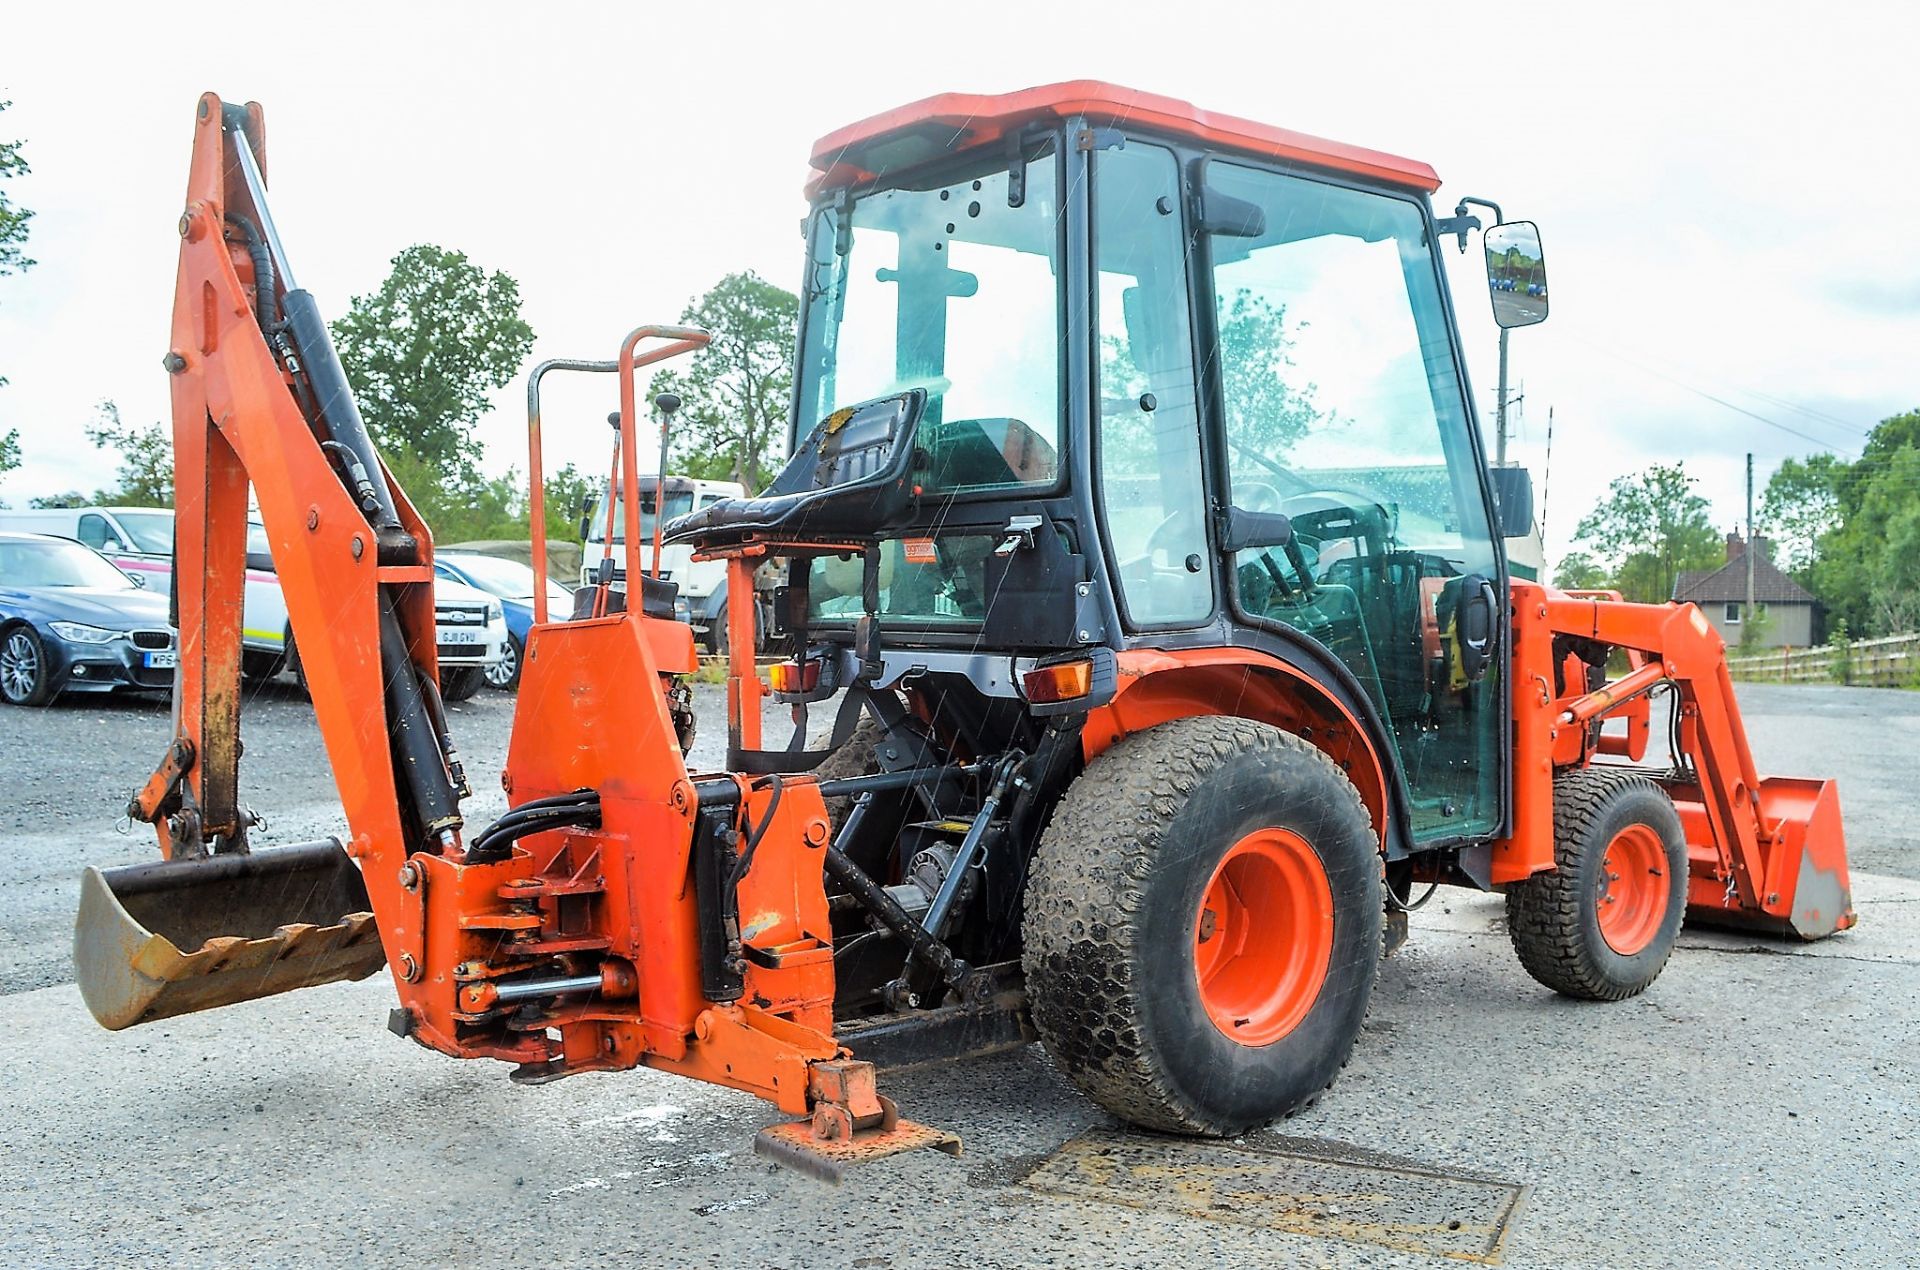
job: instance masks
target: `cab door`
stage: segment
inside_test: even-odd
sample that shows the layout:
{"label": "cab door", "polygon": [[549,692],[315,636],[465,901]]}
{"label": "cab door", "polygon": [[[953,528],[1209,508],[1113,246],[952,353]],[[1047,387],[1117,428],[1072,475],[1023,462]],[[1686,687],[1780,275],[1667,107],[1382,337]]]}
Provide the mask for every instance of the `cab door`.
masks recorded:
{"label": "cab door", "polygon": [[1345,664],[1387,725],[1405,775],[1416,842],[1490,833],[1501,824],[1504,700],[1496,654],[1505,580],[1424,207],[1412,198],[1207,158],[1196,169],[1211,307],[1212,388],[1218,395],[1216,501],[1254,535],[1252,544],[1224,555],[1222,584],[1239,622],[1288,628],[1319,643]]}

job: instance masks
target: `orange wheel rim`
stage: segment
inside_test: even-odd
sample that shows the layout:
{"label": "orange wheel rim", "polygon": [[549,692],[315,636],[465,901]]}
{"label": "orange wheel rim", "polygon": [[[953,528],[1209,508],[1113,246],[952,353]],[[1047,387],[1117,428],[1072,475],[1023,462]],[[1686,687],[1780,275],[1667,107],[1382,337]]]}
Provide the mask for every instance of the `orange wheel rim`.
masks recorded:
{"label": "orange wheel rim", "polygon": [[1334,910],[1330,884],[1319,856],[1299,835],[1281,828],[1263,828],[1241,838],[1225,854],[1205,889],[1194,923],[1195,966],[1201,999],[1214,1025],[1225,1035],[1248,1046],[1265,1046],[1286,1036],[1307,1016],[1326,979],[1333,946]]}
{"label": "orange wheel rim", "polygon": [[1665,846],[1657,832],[1648,825],[1634,824],[1620,830],[1609,843],[1602,859],[1602,874],[1595,903],[1600,931],[1608,946],[1622,956],[1633,956],[1651,945],[1665,920],[1672,886]]}

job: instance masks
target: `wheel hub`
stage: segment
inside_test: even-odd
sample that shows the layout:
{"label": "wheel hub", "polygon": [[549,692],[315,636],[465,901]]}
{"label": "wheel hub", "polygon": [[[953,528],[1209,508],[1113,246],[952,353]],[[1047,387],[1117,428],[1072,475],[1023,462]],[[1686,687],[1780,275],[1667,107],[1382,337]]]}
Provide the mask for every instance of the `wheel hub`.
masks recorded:
{"label": "wheel hub", "polygon": [[1244,836],[1228,850],[1211,877],[1193,921],[1194,964],[1202,1001],[1215,1027],[1233,1040],[1252,1047],[1270,1044],[1290,1033],[1310,1011],[1327,976],[1333,944],[1333,904],[1330,884],[1319,856],[1303,838],[1289,830],[1267,827]]}
{"label": "wheel hub", "polygon": [[1609,948],[1623,956],[1632,956],[1646,949],[1656,937],[1666,916],[1672,885],[1665,848],[1656,830],[1642,823],[1624,827],[1610,840],[1603,855],[1595,902],[1600,931]]}

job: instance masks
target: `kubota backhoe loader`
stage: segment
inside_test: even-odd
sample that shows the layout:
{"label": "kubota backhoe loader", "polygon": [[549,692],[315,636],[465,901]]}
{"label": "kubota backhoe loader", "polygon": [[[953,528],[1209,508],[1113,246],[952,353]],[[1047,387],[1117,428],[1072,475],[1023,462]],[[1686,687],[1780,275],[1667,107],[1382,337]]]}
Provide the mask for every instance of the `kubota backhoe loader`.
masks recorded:
{"label": "kubota backhoe loader", "polygon": [[[625,581],[583,587],[570,614],[541,612],[528,642],[504,781],[512,810],[476,834],[458,813],[466,782],[435,687],[430,535],[374,453],[311,297],[297,287],[267,208],[263,114],[204,97],[198,107],[170,349],[179,505],[177,737],[133,813],[157,826],[164,862],[86,876],[75,952],[86,1001],[111,1028],[392,967],[398,1032],[448,1055],[509,1060],[521,1081],[648,1065],[751,1092],[805,1118],[762,1135],[769,1149],[820,1169],[948,1136],[899,1120],[874,1071],[1041,1040],[1085,1093],[1129,1122],[1175,1132],[1232,1134],[1302,1108],[1333,1081],[1360,1030],[1386,934],[1426,885],[1503,889],[1522,964],[1559,993],[1604,1001],[1640,993],[1665,966],[1683,915],[1818,939],[1854,922],[1834,784],[1756,774],[1716,635],[1692,606],[1632,604],[1509,579],[1501,529],[1527,521],[1526,490],[1485,463],[1439,253],[1478,223],[1434,216],[1428,166],[1083,81],[994,96],[941,95],[832,133],[813,152],[791,460],[765,494],[700,510],[665,531],[733,570],[728,771],[688,770],[680,677],[696,665],[667,580],[643,575],[635,370],[703,345],[700,331],[642,326],[610,361],[544,364],[529,385],[534,561],[544,564],[539,387],[554,368],[617,376]],[[240,614],[248,483],[257,495],[349,824],[348,840],[251,853],[238,789]],[[756,677],[749,572],[787,560],[778,610],[791,658]],[[1502,235],[1500,267],[1541,281],[1495,311],[1508,323],[1545,315],[1537,235]],[[1646,767],[1655,693],[1667,694],[1671,766]],[[762,746],[762,696],[792,706],[795,742]],[[805,750],[807,705],[839,698],[829,747]]]}

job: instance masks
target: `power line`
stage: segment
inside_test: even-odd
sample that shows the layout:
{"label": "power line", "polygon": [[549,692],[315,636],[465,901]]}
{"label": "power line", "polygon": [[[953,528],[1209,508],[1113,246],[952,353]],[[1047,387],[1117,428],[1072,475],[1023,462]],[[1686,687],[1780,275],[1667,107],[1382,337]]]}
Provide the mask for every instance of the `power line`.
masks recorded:
{"label": "power line", "polygon": [[[1668,373],[1647,365],[1625,354],[1575,335],[1569,337],[1604,355],[1612,357],[1647,374],[1663,380],[1723,407],[1775,429],[1794,436],[1827,450],[1840,448],[1834,442],[1805,432],[1729,401],[1724,398]],[[1749,393],[1760,398],[1766,394]],[[1853,425],[1841,425],[1852,430]]]}

